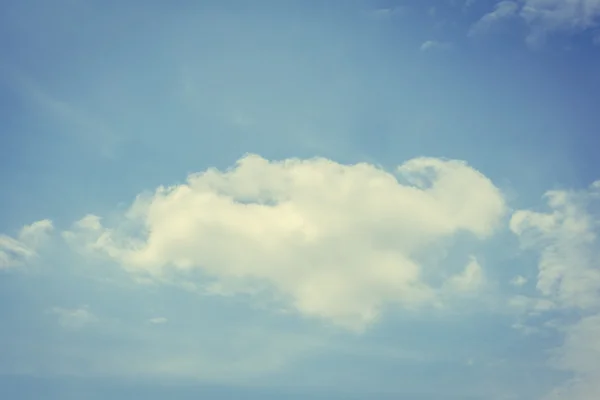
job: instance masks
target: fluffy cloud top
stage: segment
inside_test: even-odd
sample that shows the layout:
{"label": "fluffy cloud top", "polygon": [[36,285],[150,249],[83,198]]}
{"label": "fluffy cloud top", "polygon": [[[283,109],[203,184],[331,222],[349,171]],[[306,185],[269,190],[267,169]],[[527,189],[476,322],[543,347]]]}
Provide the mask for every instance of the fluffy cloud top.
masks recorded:
{"label": "fluffy cloud top", "polygon": [[600,193],[598,185],[594,185],[589,193],[582,193],[559,191],[551,191],[545,194],[552,212],[544,213],[527,210],[518,211],[512,215],[510,224],[511,230],[521,238],[524,247],[540,249],[540,257],[537,287],[541,294],[552,299],[564,307],[576,307],[585,309],[598,306],[600,301],[600,268],[597,247],[597,237],[598,219],[587,209]]}
{"label": "fluffy cloud top", "polygon": [[24,226],[19,233],[16,238],[11,237],[0,233],[0,269],[13,267],[21,264],[33,258],[37,255],[37,250],[53,229],[52,221],[48,220],[41,220],[29,225]]}
{"label": "fluffy cloud top", "polygon": [[[100,250],[119,262],[130,271],[148,273],[158,280],[173,271],[200,270],[213,279],[220,292],[251,292],[263,287],[273,289],[296,310],[304,314],[328,319],[342,326],[359,330],[375,320],[382,304],[393,303],[413,307],[434,302],[438,297],[435,288],[429,285],[417,256],[433,244],[462,231],[483,238],[491,234],[505,212],[504,198],[489,179],[463,162],[418,157],[398,167],[396,176],[369,164],[343,165],[324,159],[269,161],[256,155],[248,155],[239,160],[235,167],[224,172],[213,169],[189,176],[186,184],[158,188],[154,194],[140,196],[130,208],[124,221],[113,229],[103,228],[98,217],[89,215],[80,221],[64,237],[86,248]],[[482,283],[481,267],[472,259],[465,271],[451,278],[444,287],[459,291],[471,290]]]}

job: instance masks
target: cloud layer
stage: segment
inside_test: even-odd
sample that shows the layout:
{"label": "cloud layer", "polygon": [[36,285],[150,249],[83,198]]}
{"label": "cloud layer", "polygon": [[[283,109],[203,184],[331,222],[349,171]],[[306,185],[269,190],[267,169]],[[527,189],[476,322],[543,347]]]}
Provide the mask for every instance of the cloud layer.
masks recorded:
{"label": "cloud layer", "polygon": [[[504,227],[508,209],[501,191],[486,177],[463,161],[419,157],[403,163],[392,173],[369,163],[345,165],[323,158],[272,161],[250,153],[226,171],[212,169],[189,175],[186,183],[165,187],[138,196],[125,212],[109,218],[106,226],[100,216],[88,214],[61,235],[77,251],[114,261],[139,282],[178,283],[210,295],[227,296],[243,294],[263,305],[266,298],[270,306],[324,321],[360,333],[377,321],[385,307],[390,305],[410,310],[444,307],[463,297],[483,299],[488,279],[473,250],[462,246],[460,260],[447,258],[447,250],[459,235],[482,241]],[[600,180],[582,191],[552,190],[543,195],[549,210],[520,209],[511,214],[508,227],[518,238],[523,250],[539,254],[534,292],[509,297],[509,305],[524,312],[514,326],[527,335],[538,335],[544,330],[554,330],[563,339],[553,351],[549,366],[569,371],[574,377],[548,394],[547,399],[569,398],[587,400],[600,396],[600,370],[596,361],[600,356],[600,257],[598,240]],[[42,220],[23,227],[16,237],[0,236],[2,267],[22,266],[33,259],[53,228],[51,220]],[[75,331],[91,325],[100,326],[100,320],[86,306],[73,309],[56,307],[50,309],[64,329]],[[518,274],[508,282],[514,289],[525,293],[530,280]],[[146,325],[168,325],[166,316],[146,318]],[[180,374],[194,374],[182,367]]]}

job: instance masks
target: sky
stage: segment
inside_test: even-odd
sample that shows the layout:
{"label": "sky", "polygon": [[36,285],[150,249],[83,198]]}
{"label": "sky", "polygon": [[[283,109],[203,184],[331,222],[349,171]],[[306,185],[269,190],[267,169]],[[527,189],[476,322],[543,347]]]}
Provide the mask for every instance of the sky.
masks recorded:
{"label": "sky", "polygon": [[0,393],[2,399],[213,399],[594,400],[600,398],[600,135],[600,0],[517,0],[177,1],[23,0],[0,2]]}

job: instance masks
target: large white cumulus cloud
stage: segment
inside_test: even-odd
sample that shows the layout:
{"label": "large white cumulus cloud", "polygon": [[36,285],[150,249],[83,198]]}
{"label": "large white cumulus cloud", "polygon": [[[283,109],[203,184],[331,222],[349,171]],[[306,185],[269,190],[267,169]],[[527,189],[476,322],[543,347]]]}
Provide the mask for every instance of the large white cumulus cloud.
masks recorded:
{"label": "large white cumulus cloud", "polygon": [[344,165],[322,158],[305,160],[295,159],[273,162],[256,155],[247,155],[228,171],[210,170],[189,176],[186,184],[158,188],[153,194],[141,195],[132,205],[121,222],[110,228],[104,227],[98,216],[88,215],[63,234],[70,242],[87,249],[103,252],[134,273],[145,273],[158,280],[170,273],[198,270],[213,279],[212,290],[233,293],[254,291],[259,284],[270,288],[301,314],[328,319],[341,326],[360,330],[376,319],[382,304],[393,303],[409,307],[436,303],[443,292],[471,291],[480,286],[484,280],[481,268],[475,259],[466,259],[464,271],[458,271],[437,286],[429,283],[418,256],[430,246],[461,231],[483,239],[493,233],[505,212],[504,197],[489,179],[463,162],[418,157],[401,165],[395,175],[369,164]]}

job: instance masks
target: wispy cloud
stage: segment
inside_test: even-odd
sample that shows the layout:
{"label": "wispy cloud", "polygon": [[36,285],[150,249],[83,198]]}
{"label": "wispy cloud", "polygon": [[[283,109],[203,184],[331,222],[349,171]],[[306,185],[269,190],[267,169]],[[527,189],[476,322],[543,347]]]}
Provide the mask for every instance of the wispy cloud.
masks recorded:
{"label": "wispy cloud", "polygon": [[404,15],[408,9],[406,6],[396,6],[398,7],[381,8],[373,10],[370,13],[371,16],[375,18],[385,20]]}
{"label": "wispy cloud", "polygon": [[96,316],[90,311],[88,306],[83,306],[71,309],[59,307],[53,307],[50,311],[58,317],[58,321],[63,328],[74,329],[79,329],[91,324],[99,321],[98,317]]}
{"label": "wispy cloud", "polygon": [[519,275],[515,277],[510,281],[511,285],[518,287],[520,287],[526,284],[528,281],[526,278],[520,275]]}
{"label": "wispy cloud", "polygon": [[105,157],[114,157],[122,139],[95,116],[73,103],[60,98],[46,90],[32,78],[20,71],[3,65],[0,71],[7,82],[31,107],[34,113],[47,116],[61,126],[56,130],[68,134],[75,140],[81,141],[87,146],[98,151]]}
{"label": "wispy cloud", "polygon": [[528,249],[536,249],[539,253],[537,288],[540,297],[523,302],[527,309],[538,308],[531,315],[535,316],[546,311],[539,307],[540,302],[548,302],[553,305],[546,310],[558,310],[580,316],[564,320],[559,326],[565,333],[564,343],[556,350],[554,364],[575,373],[575,379],[557,389],[549,398],[558,400],[566,398],[586,400],[600,397],[600,365],[597,361],[600,357],[600,250],[599,236],[600,228],[600,216],[597,212],[600,201],[600,180],[583,191],[556,190],[547,192],[545,196],[550,212],[544,212],[521,210],[514,213],[510,222],[510,229],[518,235],[523,246]]}
{"label": "wispy cloud", "polygon": [[594,28],[598,26],[600,14],[600,0],[555,0],[551,1],[535,0],[522,0],[522,7],[519,15],[524,19],[531,29],[527,39],[528,43],[532,44],[536,44],[543,40],[547,35],[559,32],[576,33],[590,28]]}
{"label": "wispy cloud", "polygon": [[427,40],[429,41],[425,41],[420,47],[420,50],[426,52],[424,51],[429,51],[440,50],[444,51],[452,49],[452,43],[448,42],[444,42],[432,40]]}
{"label": "wispy cloud", "polygon": [[151,324],[158,325],[164,324],[168,322],[168,319],[164,317],[152,317],[154,318],[151,318],[147,321]]}
{"label": "wispy cloud", "polygon": [[473,36],[489,32],[497,25],[508,18],[517,17],[527,26],[529,31],[525,41],[532,46],[540,46],[548,36],[558,33],[577,33],[597,27],[600,14],[600,0],[518,0],[510,1],[504,0],[497,3],[494,10],[485,15],[471,27],[469,35]]}
{"label": "wispy cloud", "polygon": [[471,27],[469,31],[469,36],[476,36],[488,33],[499,23],[508,18],[516,16],[520,6],[514,1],[508,1],[504,0],[497,3],[494,10],[486,14],[474,24]]}
{"label": "wispy cloud", "polygon": [[37,256],[37,250],[44,242],[47,238],[49,234],[53,229],[53,223],[49,220],[45,219],[23,227],[15,239],[5,234],[0,234],[0,269],[13,267],[21,265]]}

